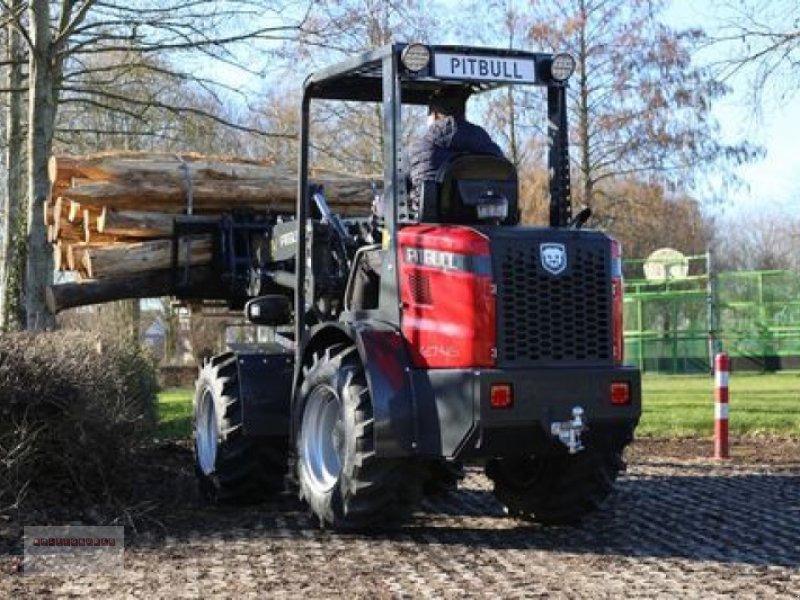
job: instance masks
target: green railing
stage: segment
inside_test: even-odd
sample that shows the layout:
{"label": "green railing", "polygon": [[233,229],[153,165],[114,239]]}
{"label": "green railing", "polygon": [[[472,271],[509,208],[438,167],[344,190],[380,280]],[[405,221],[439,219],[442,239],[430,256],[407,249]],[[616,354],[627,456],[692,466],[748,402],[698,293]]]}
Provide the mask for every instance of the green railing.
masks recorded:
{"label": "green railing", "polygon": [[800,274],[788,271],[723,272],[709,274],[710,257],[706,255],[686,257],[686,276],[663,280],[643,279],[643,260],[628,260],[625,264],[625,324],[626,362],[637,366],[644,371],[679,373],[710,371],[714,352],[724,349],[741,368],[771,369],[800,368]]}

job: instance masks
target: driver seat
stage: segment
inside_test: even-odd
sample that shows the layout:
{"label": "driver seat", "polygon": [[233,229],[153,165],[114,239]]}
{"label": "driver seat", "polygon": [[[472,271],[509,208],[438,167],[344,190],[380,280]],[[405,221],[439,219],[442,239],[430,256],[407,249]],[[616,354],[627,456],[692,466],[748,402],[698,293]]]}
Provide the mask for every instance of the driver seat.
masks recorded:
{"label": "driver seat", "polygon": [[[512,163],[504,158],[493,155],[479,154],[457,154],[443,163],[432,180],[423,181],[420,198],[419,215],[419,223],[478,224],[490,222],[505,225],[514,225],[519,222],[520,214],[518,203],[518,181],[516,169]],[[499,206],[504,203],[506,207],[505,216],[486,217],[480,214],[486,211],[487,205]]]}

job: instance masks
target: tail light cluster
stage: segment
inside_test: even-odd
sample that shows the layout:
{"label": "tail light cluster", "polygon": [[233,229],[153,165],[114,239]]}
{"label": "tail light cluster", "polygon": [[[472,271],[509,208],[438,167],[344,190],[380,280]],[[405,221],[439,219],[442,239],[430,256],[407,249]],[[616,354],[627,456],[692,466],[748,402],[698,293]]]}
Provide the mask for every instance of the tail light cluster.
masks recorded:
{"label": "tail light cluster", "polygon": [[611,260],[612,292],[613,294],[612,303],[613,352],[615,364],[621,365],[624,359],[623,293],[622,252],[621,244],[617,240],[611,239]]}
{"label": "tail light cluster", "polygon": [[491,367],[496,364],[496,301],[493,289],[490,244],[487,237],[473,229],[461,226],[421,225],[403,228],[398,234],[398,253],[400,298],[402,305],[401,329],[409,347],[414,365],[423,368],[446,368]]}

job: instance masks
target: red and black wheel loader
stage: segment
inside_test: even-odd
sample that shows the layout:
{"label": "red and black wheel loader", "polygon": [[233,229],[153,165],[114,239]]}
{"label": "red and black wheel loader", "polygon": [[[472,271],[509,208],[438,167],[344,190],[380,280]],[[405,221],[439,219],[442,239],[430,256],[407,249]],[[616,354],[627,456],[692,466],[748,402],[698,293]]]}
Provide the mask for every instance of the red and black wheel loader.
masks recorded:
{"label": "red and black wheel loader", "polygon": [[[236,347],[209,360],[200,371],[194,402],[196,469],[203,496],[218,502],[248,502],[293,485],[323,526],[341,529],[381,527],[405,518],[425,494],[455,488],[465,463],[482,465],[507,513],[547,523],[572,522],[595,509],[611,492],[641,413],[640,372],[623,364],[621,245],[604,233],[583,227],[588,214],[571,215],[566,89],[576,63],[569,55],[467,47],[394,43],[313,74],[305,81],[302,98],[296,214],[232,215],[215,229],[218,266],[234,300],[244,306],[248,320],[273,332],[271,343]],[[403,107],[426,105],[434,91],[457,87],[474,95],[508,85],[537,86],[546,90],[550,206],[548,226],[521,226],[516,168],[495,155],[457,155],[444,164],[434,178],[409,191],[401,132]],[[384,154],[382,230],[378,241],[364,234],[364,225],[336,216],[309,175],[310,113],[321,101],[368,102],[381,106]],[[203,224],[177,223],[175,238],[202,230]],[[359,276],[371,265],[371,277]]]}

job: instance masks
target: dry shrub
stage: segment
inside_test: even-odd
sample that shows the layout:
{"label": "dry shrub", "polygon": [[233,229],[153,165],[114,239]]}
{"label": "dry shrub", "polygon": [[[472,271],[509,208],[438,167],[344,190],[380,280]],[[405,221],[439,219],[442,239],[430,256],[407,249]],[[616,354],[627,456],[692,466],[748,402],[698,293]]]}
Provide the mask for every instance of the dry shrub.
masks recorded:
{"label": "dry shrub", "polygon": [[155,423],[155,395],[157,390],[154,364],[136,344],[104,339],[92,334],[59,331],[54,333],[0,335],[0,508],[19,507],[26,498],[35,506],[57,497],[64,503],[103,504],[124,498],[128,493],[129,471],[133,452],[153,430]]}

